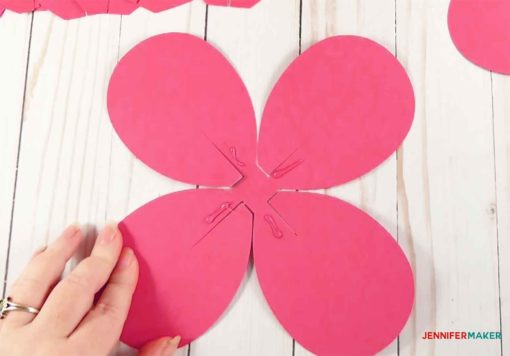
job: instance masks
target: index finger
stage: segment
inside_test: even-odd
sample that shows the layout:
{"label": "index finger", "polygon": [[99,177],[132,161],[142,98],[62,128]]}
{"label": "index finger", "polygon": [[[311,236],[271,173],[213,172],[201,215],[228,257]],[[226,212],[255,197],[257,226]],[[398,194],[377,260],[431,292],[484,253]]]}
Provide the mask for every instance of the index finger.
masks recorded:
{"label": "index finger", "polygon": [[[99,299],[94,307],[85,317],[77,328],[70,337],[70,340],[76,342],[80,345],[91,347],[91,354],[102,354],[112,349],[118,341],[131,304],[131,299],[137,283],[138,277],[138,262],[132,250],[128,248],[124,248],[116,267]],[[94,340],[94,345],[90,346],[90,340]]]}
{"label": "index finger", "polygon": [[[82,239],[80,230],[76,225],[72,225],[64,231],[60,237],[46,248],[35,253],[31,260],[19,278],[12,287],[9,295],[14,302],[40,309],[54,285],[56,284],[64,270],[66,264],[77,249]],[[5,324],[11,326],[21,326],[27,324],[34,319],[34,315],[29,313],[16,313],[12,312],[5,319]]]}
{"label": "index finger", "polygon": [[108,280],[118,260],[122,246],[122,237],[117,227],[111,225],[104,228],[99,235],[94,246],[90,256],[81,261],[75,269],[56,286],[49,296],[42,309],[33,322],[34,326],[44,328],[44,332],[57,336],[68,336],[76,327],[83,317],[91,308],[95,295],[104,285]]}

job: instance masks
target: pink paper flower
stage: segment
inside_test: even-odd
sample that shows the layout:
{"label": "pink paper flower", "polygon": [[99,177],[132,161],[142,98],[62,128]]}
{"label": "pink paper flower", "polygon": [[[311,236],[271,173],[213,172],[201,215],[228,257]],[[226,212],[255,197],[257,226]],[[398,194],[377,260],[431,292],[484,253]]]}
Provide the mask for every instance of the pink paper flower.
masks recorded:
{"label": "pink paper flower", "polygon": [[414,298],[412,270],[405,256],[392,236],[367,214],[345,202],[322,194],[295,191],[329,187],[350,181],[373,169],[395,151],[409,130],[414,113],[414,98],[411,84],[403,68],[389,51],[368,39],[352,36],[333,37],[316,44],[296,59],[279,80],[267,100],[257,141],[255,116],[248,92],[234,69],[214,47],[200,39],[187,34],[163,34],[141,42],[122,59],[113,73],[108,94],[108,107],[113,126],[122,140],[139,159],[160,173],[181,181],[211,188],[188,190],[160,197],[129,215],[120,225],[126,244],[133,247],[141,261],[140,279],[121,340],[136,347],[157,336],[182,335],[182,346],[199,337],[217,320],[232,300],[243,278],[252,251],[258,280],[269,305],[281,324],[300,344],[317,354],[372,354],[385,347],[397,336],[410,314]]}

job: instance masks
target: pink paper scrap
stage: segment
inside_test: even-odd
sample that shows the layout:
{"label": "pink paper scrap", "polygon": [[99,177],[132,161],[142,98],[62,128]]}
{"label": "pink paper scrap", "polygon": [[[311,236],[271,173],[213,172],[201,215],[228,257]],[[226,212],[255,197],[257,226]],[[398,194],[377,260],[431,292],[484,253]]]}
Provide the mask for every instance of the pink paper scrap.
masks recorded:
{"label": "pink paper scrap", "polygon": [[510,0],[451,0],[448,16],[448,24],[451,36],[454,43],[457,48],[467,59],[484,68],[498,73],[510,75]]}
{"label": "pink paper scrap", "polygon": [[[60,17],[67,20],[98,14],[113,14],[128,15],[138,8],[142,7],[153,12],[160,12],[189,2],[192,0],[0,0],[0,16],[5,9],[20,13],[25,13],[35,11],[48,10]],[[253,6],[261,0],[205,0],[206,3],[212,5],[248,8]]]}

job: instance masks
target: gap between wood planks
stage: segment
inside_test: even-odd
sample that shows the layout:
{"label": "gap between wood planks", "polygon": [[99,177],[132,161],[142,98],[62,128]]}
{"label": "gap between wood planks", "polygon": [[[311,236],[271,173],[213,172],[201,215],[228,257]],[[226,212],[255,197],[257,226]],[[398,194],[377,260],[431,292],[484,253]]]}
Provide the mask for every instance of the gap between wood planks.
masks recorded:
{"label": "gap between wood planks", "polygon": [[[503,330],[502,317],[501,290],[500,267],[500,252],[499,229],[499,211],[497,203],[498,203],[497,174],[496,147],[495,122],[494,92],[493,73],[491,70],[490,73],[491,103],[492,126],[493,143],[494,181],[494,196],[496,209],[495,213],[496,225],[496,243],[497,265],[498,298],[499,317],[499,321],[500,333],[502,334]],[[500,338],[500,354],[503,355],[503,338]]]}
{"label": "gap between wood planks", "polygon": [[31,13],[29,36],[27,51],[27,57],[25,71],[24,85],[21,111],[19,128],[19,132],[17,150],[14,178],[14,184],[12,196],[11,212],[10,217],[8,238],[4,277],[2,293],[2,298],[6,297],[7,282],[8,278],[9,264],[13,227],[15,205],[18,176],[18,170],[20,159],[21,145],[22,141],[25,107],[28,76],[32,39],[32,34],[34,19],[34,12]]}

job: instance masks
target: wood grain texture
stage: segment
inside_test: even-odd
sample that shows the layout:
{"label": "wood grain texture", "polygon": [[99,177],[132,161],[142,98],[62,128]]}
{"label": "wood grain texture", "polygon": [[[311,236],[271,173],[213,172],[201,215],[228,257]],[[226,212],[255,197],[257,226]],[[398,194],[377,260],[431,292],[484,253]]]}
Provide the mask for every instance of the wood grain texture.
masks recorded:
{"label": "wood grain texture", "polygon": [[[506,335],[510,329],[510,219],[510,105],[510,76],[505,76],[497,74],[492,74],[493,111],[496,167],[497,209],[498,235],[499,276],[500,288],[501,326],[503,335]],[[502,354],[506,354],[510,353],[510,338],[504,336],[502,344]]]}
{"label": "wood grain texture", "polygon": [[[325,1],[313,0],[311,1],[303,1],[302,18],[302,50],[304,51],[313,44],[325,38],[336,35],[357,35],[367,37],[380,43],[390,51],[394,53],[395,45],[395,12],[393,0],[375,1],[367,0],[359,1],[341,0],[337,1],[333,0]],[[331,195],[345,200],[367,212],[385,227],[393,236],[397,236],[397,207],[396,155],[394,155],[373,171],[347,184],[326,190],[326,194]],[[380,353],[384,355],[396,354],[398,345],[396,340]],[[309,355],[308,351],[296,344],[296,355]]]}
{"label": "wood grain texture", "polygon": [[[370,174],[346,185],[325,192],[348,201],[368,212],[398,238],[415,270],[417,296],[414,311],[400,338],[380,354],[421,355],[498,355],[510,352],[510,339],[477,341],[433,341],[420,339],[426,331],[510,331],[510,77],[490,73],[465,60],[452,44],[445,21],[449,0],[263,0],[251,10],[208,7],[199,0],[158,15],[141,10],[130,16],[98,16],[66,22],[45,13],[35,13],[30,44],[31,15],[5,14],[0,20],[0,216],[0,274],[8,265],[8,283],[12,283],[36,247],[53,240],[65,225],[77,221],[84,225],[87,241],[71,266],[89,251],[96,230],[109,220],[117,220],[159,195],[188,188],[151,170],[133,157],[112,129],[106,109],[106,90],[110,74],[119,58],[140,41],[152,35],[172,31],[189,32],[207,38],[229,58],[247,84],[259,122],[269,90],[292,59],[315,42],[333,34],[356,34],[374,39],[396,54],[408,72],[415,90],[417,106],[414,125],[399,152]],[[255,271],[251,268],[230,309],[209,332],[190,346],[179,351],[179,356],[234,355],[305,355],[310,354],[294,342],[272,315],[257,283]],[[118,348],[116,354],[133,354],[133,350]],[[30,47],[29,75],[25,78]]]}
{"label": "wood grain texture", "polygon": [[498,355],[500,351],[500,340],[471,341],[443,341],[421,340],[424,331],[477,330],[499,331],[497,232],[495,205],[494,163],[490,77],[487,71],[473,65],[459,54],[451,41],[446,24],[448,1],[424,1],[397,1],[397,54],[406,67],[414,85],[417,102],[414,126],[399,152],[398,177],[399,241],[405,248],[415,271],[416,283],[416,304],[410,320],[400,339],[400,355],[428,354],[449,355]]}
{"label": "wood grain texture", "polygon": [[[0,245],[0,274],[4,280],[6,274],[7,258],[11,235],[12,210],[15,187],[17,179],[17,165],[19,144],[22,121],[22,116],[27,62],[28,58],[32,15],[26,15],[19,17],[14,14],[5,14],[0,22],[0,117]],[[2,288],[2,294],[5,294],[5,279]]]}
{"label": "wood grain texture", "polygon": [[[259,124],[267,96],[283,70],[298,53],[299,41],[299,0],[279,0],[277,1],[263,1],[250,11],[244,11],[240,9],[209,7],[208,27],[207,39],[224,53],[238,71],[249,91]],[[251,266],[234,302],[221,321],[204,336],[195,342],[192,347],[191,355],[241,355],[252,356],[263,355],[267,356],[292,355],[292,339],[283,329],[272,314],[262,294],[256,278],[256,273]]]}

